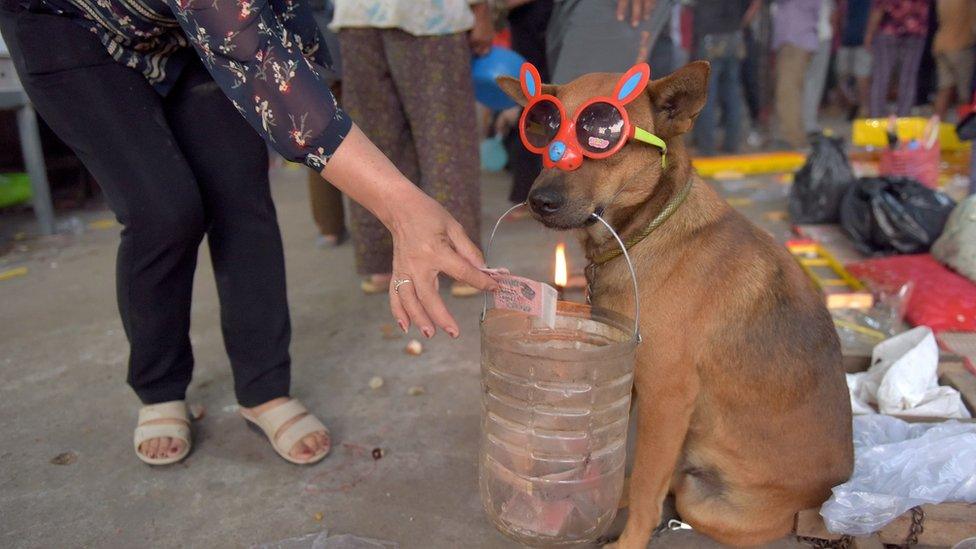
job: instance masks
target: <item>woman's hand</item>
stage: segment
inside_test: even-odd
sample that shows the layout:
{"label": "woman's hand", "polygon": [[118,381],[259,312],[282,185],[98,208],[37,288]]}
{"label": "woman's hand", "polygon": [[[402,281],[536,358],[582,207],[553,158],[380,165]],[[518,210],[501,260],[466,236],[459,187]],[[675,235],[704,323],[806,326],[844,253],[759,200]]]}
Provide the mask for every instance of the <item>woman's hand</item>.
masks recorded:
{"label": "woman's hand", "polygon": [[460,224],[438,203],[423,193],[419,193],[400,209],[400,213],[389,227],[393,235],[394,245],[393,278],[390,288],[391,311],[401,329],[406,331],[412,323],[428,338],[433,337],[438,325],[453,338],[459,336],[457,323],[445,306],[438,292],[438,274],[443,273],[482,290],[491,290],[497,287],[495,281],[475,267],[484,265],[482,254],[468,238]]}
{"label": "woman's hand", "polygon": [[476,56],[482,56],[486,54],[490,51],[494,34],[494,30],[491,18],[490,10],[487,2],[483,2],[471,5],[471,9],[474,15],[474,24],[469,34],[469,39],[472,51]]}
{"label": "woman's hand", "polygon": [[625,21],[629,15],[631,25],[636,28],[641,21],[649,19],[657,0],[617,0],[617,17],[618,21]]}
{"label": "woman's hand", "polygon": [[[494,290],[498,284],[477,268],[485,265],[480,251],[467,237],[459,224],[450,214],[403,176],[383,154],[366,137],[356,125],[352,129],[321,172],[322,176],[354,200],[376,215],[391,232],[394,240],[393,279],[390,289],[391,309],[404,332],[414,323],[426,337],[433,337],[438,325],[454,338],[460,334],[457,323],[447,310],[438,292],[438,274],[443,273],[481,290]],[[402,281],[396,292],[396,280]]]}

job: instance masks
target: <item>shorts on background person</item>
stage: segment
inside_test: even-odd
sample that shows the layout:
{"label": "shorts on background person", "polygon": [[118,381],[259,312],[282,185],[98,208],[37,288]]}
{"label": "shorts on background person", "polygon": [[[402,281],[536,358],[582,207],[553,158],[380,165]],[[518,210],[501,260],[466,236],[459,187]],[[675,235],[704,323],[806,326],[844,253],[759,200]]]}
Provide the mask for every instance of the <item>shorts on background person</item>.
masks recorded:
{"label": "shorts on background person", "polygon": [[976,57],[976,53],[971,48],[959,51],[949,51],[936,54],[935,58],[938,78],[938,88],[941,90],[949,88],[955,88],[958,99],[963,101],[968,100]]}
{"label": "shorts on background person", "polygon": [[868,78],[871,74],[871,70],[872,58],[871,53],[865,46],[856,46],[854,47],[843,47],[839,48],[836,55],[835,64],[836,73],[838,77]]}

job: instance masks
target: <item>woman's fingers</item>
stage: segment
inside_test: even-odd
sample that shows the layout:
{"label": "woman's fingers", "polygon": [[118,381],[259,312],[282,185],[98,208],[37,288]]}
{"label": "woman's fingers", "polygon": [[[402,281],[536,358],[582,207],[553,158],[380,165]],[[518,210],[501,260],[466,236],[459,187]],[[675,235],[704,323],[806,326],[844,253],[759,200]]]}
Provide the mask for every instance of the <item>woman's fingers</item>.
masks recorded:
{"label": "woman's fingers", "polygon": [[399,327],[405,334],[408,330],[410,325],[410,318],[401,301],[398,293],[395,289],[396,280],[392,280],[389,289],[390,306],[392,314],[396,320]]}
{"label": "woman's fingers", "polygon": [[448,235],[452,245],[457,254],[444,254],[447,262],[442,271],[456,280],[459,280],[479,289],[492,291],[497,288],[497,283],[487,275],[476,268],[485,264],[483,256],[481,252],[466,235],[459,224],[448,228]]}
{"label": "woman's fingers", "polygon": [[644,2],[643,19],[646,20],[650,19],[651,13],[656,5],[656,0],[643,0]]}
{"label": "woman's fingers", "polygon": [[[440,327],[453,338],[459,337],[459,330],[456,321],[449,312],[439,294],[436,283],[437,277],[435,272],[433,276],[430,280],[419,280],[416,288],[417,296],[425,312],[435,325]],[[432,337],[426,333],[425,331],[425,336]]]}
{"label": "woman's fingers", "polygon": [[400,303],[409,317],[409,321],[413,323],[421,332],[427,338],[431,338],[436,331],[432,322],[418,296],[418,290],[417,286],[421,284],[421,281],[410,278],[411,282],[402,284],[394,297],[398,297]]}

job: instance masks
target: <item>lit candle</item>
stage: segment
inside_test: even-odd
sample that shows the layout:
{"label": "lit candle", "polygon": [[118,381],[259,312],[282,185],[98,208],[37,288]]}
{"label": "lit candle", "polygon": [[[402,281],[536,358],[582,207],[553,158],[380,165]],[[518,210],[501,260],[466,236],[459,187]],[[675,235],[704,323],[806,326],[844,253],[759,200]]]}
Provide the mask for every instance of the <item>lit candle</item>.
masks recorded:
{"label": "lit candle", "polygon": [[566,287],[568,279],[568,270],[565,251],[565,244],[560,242],[556,247],[555,251],[554,284],[559,294],[560,298],[562,297]]}

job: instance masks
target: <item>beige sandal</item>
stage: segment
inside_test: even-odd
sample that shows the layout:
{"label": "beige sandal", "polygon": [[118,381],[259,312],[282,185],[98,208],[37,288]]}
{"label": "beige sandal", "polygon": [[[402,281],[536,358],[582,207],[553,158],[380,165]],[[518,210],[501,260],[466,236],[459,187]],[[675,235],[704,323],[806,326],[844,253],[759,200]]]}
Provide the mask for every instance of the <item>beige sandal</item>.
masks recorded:
{"label": "beige sandal", "polygon": [[[252,428],[260,429],[268,439],[276,453],[287,461],[300,465],[310,465],[322,460],[331,451],[328,447],[304,461],[293,458],[288,454],[294,445],[309,435],[323,430],[328,438],[329,430],[296,399],[292,399],[261,414],[253,419],[242,413],[244,418]],[[281,428],[285,423],[301,415],[305,415],[282,431]]]}
{"label": "beige sandal", "polygon": [[[190,422],[185,401],[179,400],[144,406],[139,410],[137,427],[134,433],[134,448],[139,459],[150,465],[165,465],[179,462],[187,456],[191,448],[191,441]],[[139,451],[140,445],[148,440],[165,437],[177,439],[184,442],[184,448],[178,455],[161,458],[150,458]],[[157,420],[175,420],[181,423],[149,423]]]}
{"label": "beige sandal", "polygon": [[456,282],[451,285],[451,294],[453,297],[462,298],[475,297],[483,292],[479,289],[464,283]]}

